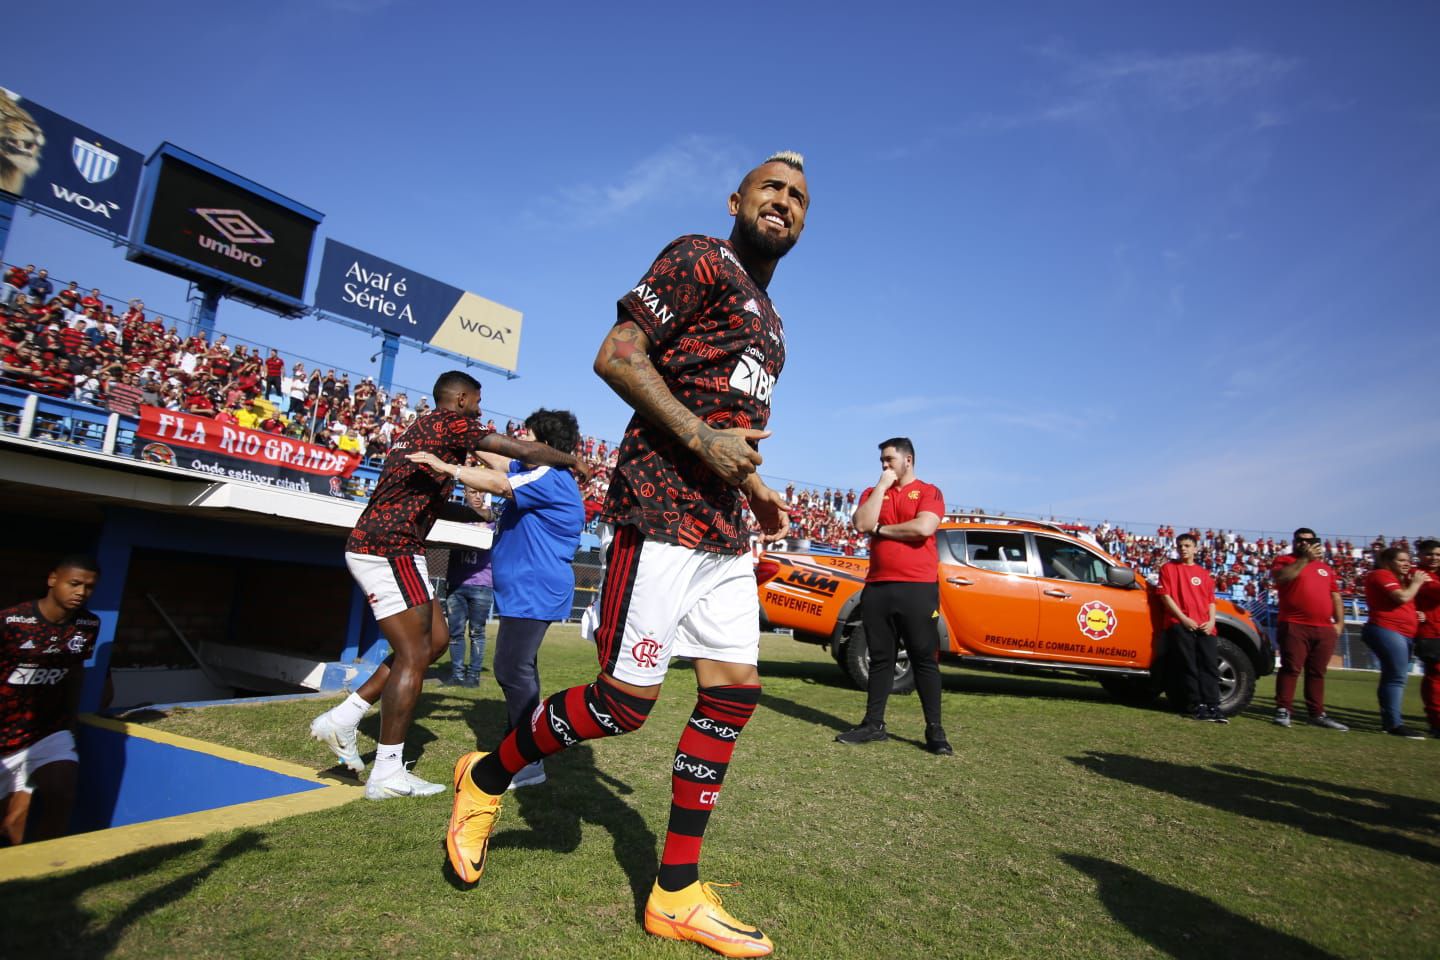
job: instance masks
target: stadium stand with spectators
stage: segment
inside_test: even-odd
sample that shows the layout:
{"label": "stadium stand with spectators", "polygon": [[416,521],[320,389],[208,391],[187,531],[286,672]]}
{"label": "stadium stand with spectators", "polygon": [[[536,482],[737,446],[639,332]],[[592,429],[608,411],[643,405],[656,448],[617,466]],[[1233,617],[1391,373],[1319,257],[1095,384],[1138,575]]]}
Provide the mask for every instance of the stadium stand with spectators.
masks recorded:
{"label": "stadium stand with spectators", "polygon": [[[430,404],[425,398],[412,407],[406,391],[387,394],[370,376],[286,356],[279,346],[233,343],[224,333],[211,340],[184,321],[146,311],[144,303],[133,299],[117,317],[117,301],[71,280],[50,297],[42,268],[5,264],[4,298],[0,298],[0,383],[37,394],[69,400],[133,417],[142,404],[204,416],[357,454],[372,465],[381,463],[394,437]],[[1191,529],[1200,544],[1198,560],[1215,578],[1217,593],[1247,604],[1264,604],[1275,600],[1269,572],[1276,557],[1290,551],[1288,540],[1263,535],[1250,538],[1231,530]],[[791,481],[784,490],[791,507],[791,541],[809,548],[864,556],[867,542],[849,523],[856,503],[855,489],[798,487]],[[1079,521],[1060,525],[1091,540],[1153,581],[1161,565],[1173,557],[1177,527],[1161,524],[1151,535],[1105,521],[1096,524]],[[1344,596],[1355,596],[1377,553],[1391,545],[1409,546],[1410,539],[1379,536],[1362,548],[1347,538],[1324,539],[1325,560],[1338,572]],[[616,444],[586,434],[576,450],[592,471],[583,493],[588,528],[592,531],[616,460]],[[524,424],[512,418],[504,426],[506,434],[526,439]],[[352,496],[368,497],[367,481],[357,480]],[[985,509],[949,507],[947,512],[986,515]],[[60,436],[54,424],[41,424],[42,435]]]}

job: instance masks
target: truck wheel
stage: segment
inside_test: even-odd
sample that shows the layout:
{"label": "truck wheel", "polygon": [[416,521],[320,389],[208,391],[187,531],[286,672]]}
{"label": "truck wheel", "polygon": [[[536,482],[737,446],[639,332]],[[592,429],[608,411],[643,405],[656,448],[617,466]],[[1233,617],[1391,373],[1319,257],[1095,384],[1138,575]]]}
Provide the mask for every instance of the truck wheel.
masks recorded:
{"label": "truck wheel", "polygon": [[[844,646],[843,655],[836,654],[855,685],[862,690],[868,689],[869,671],[869,657],[863,623],[857,622],[851,630]],[[909,694],[915,690],[915,678],[907,652],[901,647],[897,652],[892,693],[899,694]]]}
{"label": "truck wheel", "polygon": [[1152,676],[1124,675],[1102,675],[1099,681],[1103,689],[1118,701],[1135,706],[1143,706],[1151,704],[1157,700],[1162,692],[1163,684],[1156,678]]}
{"label": "truck wheel", "polygon": [[1221,635],[1217,640],[1217,668],[1219,676],[1220,710],[1225,716],[1232,716],[1244,710],[1253,698],[1257,677],[1256,668],[1246,653],[1232,641]]}

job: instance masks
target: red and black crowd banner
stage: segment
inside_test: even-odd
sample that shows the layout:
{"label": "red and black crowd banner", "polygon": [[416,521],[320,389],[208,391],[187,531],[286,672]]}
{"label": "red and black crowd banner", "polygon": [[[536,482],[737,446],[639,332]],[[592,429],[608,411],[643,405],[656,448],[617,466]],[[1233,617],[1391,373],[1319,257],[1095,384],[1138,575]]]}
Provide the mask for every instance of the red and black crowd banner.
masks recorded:
{"label": "red and black crowd banner", "polygon": [[284,489],[341,496],[343,492],[342,478],[350,476],[360,461],[352,454],[281,436],[170,410],[141,405],[135,455],[142,460],[200,471],[223,479],[252,481]]}

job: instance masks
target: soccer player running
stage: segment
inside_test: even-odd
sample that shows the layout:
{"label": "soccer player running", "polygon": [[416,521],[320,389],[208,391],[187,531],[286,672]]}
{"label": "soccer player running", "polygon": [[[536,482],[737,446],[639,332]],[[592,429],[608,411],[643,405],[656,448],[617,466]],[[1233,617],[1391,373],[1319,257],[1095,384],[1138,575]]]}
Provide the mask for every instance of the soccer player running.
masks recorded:
{"label": "soccer player running", "polygon": [[789,152],[775,154],[746,175],[728,202],[734,225],[728,240],[696,235],[680,237],[664,249],[640,283],[619,300],[617,321],[600,347],[593,369],[635,410],[620,448],[601,519],[616,525],[602,588],[596,639],[600,670],[596,681],[552,695],[492,753],[468,752],[456,762],[454,805],[445,843],[451,866],[466,883],[479,880],[507,784],[521,768],[582,741],[632,732],[645,723],[673,655],[692,659],[699,690],[695,708],[681,736],[672,769],[672,803],[660,871],[644,910],[644,929],[660,937],[697,942],[727,956],[746,957],[770,954],[773,945],[761,931],[727,913],[711,884],[699,882],[698,862],[705,828],[719,794],[735,744],[759,700],[757,590],[742,512],[747,499],[765,540],[779,539],[789,528],[785,501],[756,475],[774,385],[786,358],[782,323],[766,291],[778,262],[802,234],[809,200],[801,156]]}
{"label": "soccer player running", "polygon": [[474,522],[480,516],[464,504],[450,502],[453,479],[409,460],[406,454],[429,451],[446,464],[463,464],[470,450],[488,452],[539,465],[562,467],[584,473],[583,465],[572,455],[541,444],[503,436],[488,429],[480,421],[480,383],[463,371],[450,371],[437,378],[433,392],[436,408],[418,417],[392,444],[375,489],[346,544],[346,565],[369,602],[380,629],[393,651],[366,683],[342,703],[311,721],[310,734],[358,774],[365,769],[356,744],[356,727],[377,699],[381,704],[381,737],[364,795],[371,800],[433,795],[445,787],[413,775],[403,763],[403,746],[427,667],[448,647],[449,633],[443,606],[434,600],[426,564],[424,540],[437,518]]}
{"label": "soccer player running", "polygon": [[84,606],[95,588],[99,573],[96,561],[81,555],[67,555],[57,562],[47,578],[46,595],[0,612],[0,823],[10,845],[59,837],[67,830],[76,795],[79,767],[73,731],[83,679],[85,660],[93,653],[101,621]]}

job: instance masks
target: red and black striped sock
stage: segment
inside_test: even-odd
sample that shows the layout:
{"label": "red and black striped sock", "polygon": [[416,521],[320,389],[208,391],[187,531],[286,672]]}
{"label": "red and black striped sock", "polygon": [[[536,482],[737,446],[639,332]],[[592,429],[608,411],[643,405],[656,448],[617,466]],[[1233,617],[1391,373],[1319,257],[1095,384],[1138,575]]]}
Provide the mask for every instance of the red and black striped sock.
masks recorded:
{"label": "red and black striped sock", "polygon": [[644,724],[655,701],[624,692],[602,678],[587,685],[577,686],[553,695],[542,702],[528,721],[506,735],[500,745],[472,768],[472,780],[480,790],[492,794],[504,792],[516,772],[531,763],[581,742],[632,732]]}
{"label": "red and black striped sock", "polygon": [[670,891],[679,890],[699,880],[698,863],[705,829],[718,797],[737,739],[759,702],[761,690],[759,685],[735,685],[699,689],[695,709],[679,741],[672,774],[672,805],[658,880],[661,888]]}

